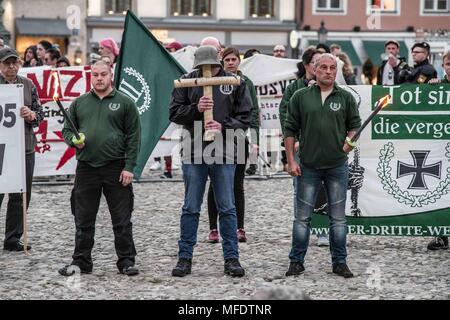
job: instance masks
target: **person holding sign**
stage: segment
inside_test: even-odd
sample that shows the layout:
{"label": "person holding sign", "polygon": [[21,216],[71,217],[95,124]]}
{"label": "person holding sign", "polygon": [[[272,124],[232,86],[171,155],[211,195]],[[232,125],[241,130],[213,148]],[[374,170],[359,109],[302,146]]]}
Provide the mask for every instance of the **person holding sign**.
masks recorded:
{"label": "person holding sign", "polygon": [[[31,197],[31,190],[35,159],[35,145],[37,141],[32,128],[37,127],[44,118],[42,107],[39,100],[35,86],[29,79],[18,75],[21,64],[19,56],[17,52],[10,48],[4,48],[0,50],[0,84],[22,84],[24,89],[24,105],[20,110],[20,115],[25,121],[26,179],[26,205],[28,209]],[[9,198],[7,207],[5,231],[4,250],[13,251],[24,251],[24,245],[20,240],[23,234],[23,205],[22,194],[18,193],[9,194]],[[4,198],[4,194],[0,194],[0,207]],[[31,250],[31,246],[27,245],[27,250]],[[1,114],[0,118],[5,115]]]}
{"label": "person holding sign", "polygon": [[140,129],[139,114],[135,103],[127,96],[111,86],[112,72],[108,64],[103,61],[98,61],[92,67],[92,90],[73,101],[69,111],[70,122],[66,119],[63,130],[63,136],[66,143],[71,146],[77,148],[77,165],[75,181],[71,199],[71,206],[76,225],[75,248],[72,258],[72,263],[59,270],[60,275],[69,276],[76,274],[73,266],[77,266],[82,273],[91,273],[93,268],[91,253],[94,243],[95,223],[102,192],[105,196],[111,215],[115,240],[115,248],[118,256],[117,267],[120,273],[130,276],[136,275],[140,272],[135,266],[135,260],[136,252],[132,234],[131,214],[133,210],[133,196],[132,181],[140,144]]}
{"label": "person holding sign", "polygon": [[[183,277],[191,273],[193,249],[197,241],[197,233],[200,211],[207,180],[209,175],[212,183],[219,216],[220,231],[223,241],[223,253],[225,261],[224,272],[234,277],[242,277],[245,273],[239,262],[236,210],[233,191],[236,163],[245,163],[245,132],[251,123],[251,111],[252,103],[248,89],[244,82],[231,73],[224,71],[218,57],[218,49],[212,46],[207,45],[199,47],[195,53],[194,66],[195,70],[175,82],[186,83],[192,83],[191,87],[178,87],[173,90],[169,116],[170,121],[184,126],[182,141],[182,161],[183,177],[185,185],[185,196],[180,223],[181,235],[179,242],[178,263],[172,271],[172,276]],[[238,78],[238,85],[228,84]],[[207,117],[206,112],[212,114],[211,118]]]}
{"label": "person holding sign", "polygon": [[[338,68],[337,61],[333,55],[326,53],[319,56],[315,63],[315,72],[317,85],[298,90],[290,99],[284,127],[285,144],[288,162],[288,173],[297,178],[297,208],[293,225],[293,236],[289,270],[286,272],[286,276],[294,276],[302,274],[305,269],[303,265],[309,242],[311,216],[313,212],[318,192],[323,182],[325,186],[328,204],[328,213],[330,220],[330,249],[332,257],[332,272],[345,278],[354,277],[347,265],[346,239],[347,229],[345,210],[348,180],[348,154],[355,145],[349,140],[361,125],[361,121],[356,102],[351,93],[338,87],[335,82]],[[296,137],[300,137],[299,155],[300,163],[295,160],[294,153],[294,146]]]}

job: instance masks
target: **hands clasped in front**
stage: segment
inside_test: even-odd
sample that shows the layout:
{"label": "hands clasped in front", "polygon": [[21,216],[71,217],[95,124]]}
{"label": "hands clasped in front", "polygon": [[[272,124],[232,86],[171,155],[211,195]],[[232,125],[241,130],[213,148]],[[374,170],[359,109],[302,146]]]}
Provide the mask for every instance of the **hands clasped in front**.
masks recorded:
{"label": "hands clasped in front", "polygon": [[[212,110],[214,106],[214,102],[211,98],[204,96],[202,96],[199,101],[198,106],[198,108],[199,112],[204,113],[205,111]],[[222,125],[221,123],[214,120],[209,120],[211,121],[205,122],[205,130],[215,132],[221,132],[222,130]]]}

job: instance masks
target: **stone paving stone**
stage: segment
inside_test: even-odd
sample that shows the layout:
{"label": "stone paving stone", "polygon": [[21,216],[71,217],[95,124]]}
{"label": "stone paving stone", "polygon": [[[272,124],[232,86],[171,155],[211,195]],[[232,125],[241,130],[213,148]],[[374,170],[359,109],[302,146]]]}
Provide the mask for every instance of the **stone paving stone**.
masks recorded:
{"label": "stone paving stone", "polygon": [[[142,273],[132,279],[118,274],[115,264],[116,259],[111,221],[104,198],[101,203],[96,226],[96,240],[93,252],[94,270],[92,275],[78,275],[68,278],[58,276],[57,269],[70,262],[74,243],[74,224],[69,205],[71,185],[39,185],[34,187],[29,215],[29,235],[33,248],[29,256],[19,253],[0,252],[0,299],[227,299],[256,299],[263,297],[302,299],[450,299],[450,249],[430,253],[425,249],[429,238],[348,236],[349,267],[355,274],[355,278],[345,279],[335,276],[331,271],[329,248],[315,246],[316,240],[313,236],[305,262],[306,272],[298,277],[284,277],[289,263],[288,255],[291,243],[292,217],[292,181],[288,179],[245,180],[247,198],[245,222],[249,242],[240,244],[241,263],[246,270],[246,276],[240,279],[233,279],[223,274],[223,261],[221,244],[211,244],[206,241],[208,230],[208,218],[204,205],[201,214],[197,245],[194,251],[192,275],[180,279],[171,277],[171,271],[177,260],[180,210],[182,206],[184,187],[177,172],[174,181],[134,184],[135,196],[135,210],[133,214],[133,231],[138,254],[136,263]],[[0,234],[4,234],[6,200],[0,211]],[[157,178],[157,174],[151,174],[146,178]]]}

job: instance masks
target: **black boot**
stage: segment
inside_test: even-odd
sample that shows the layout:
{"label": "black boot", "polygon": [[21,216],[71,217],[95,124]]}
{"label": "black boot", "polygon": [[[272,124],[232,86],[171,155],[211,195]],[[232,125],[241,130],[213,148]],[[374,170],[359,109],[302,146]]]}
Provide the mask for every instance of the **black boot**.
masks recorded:
{"label": "black boot", "polygon": [[[18,241],[14,243],[4,243],[4,248],[2,249],[9,251],[24,251],[24,244],[22,241]],[[27,245],[27,251],[32,249],[30,245]]]}
{"label": "black boot", "polygon": [[288,270],[285,275],[288,276],[297,276],[303,273],[304,273],[305,270],[304,265],[298,262],[291,262]]}
{"label": "black boot", "polygon": [[224,273],[233,277],[241,277],[245,275],[245,271],[241,266],[238,259],[227,259],[226,261],[225,259],[224,269]]}
{"label": "black boot", "polygon": [[246,174],[250,176],[253,175],[255,175],[257,169],[257,165],[255,164],[250,164],[246,171]]}
{"label": "black boot", "polygon": [[177,264],[173,270],[172,271],[172,276],[179,277],[183,277],[191,273],[192,260],[188,259],[180,258],[177,263]]}

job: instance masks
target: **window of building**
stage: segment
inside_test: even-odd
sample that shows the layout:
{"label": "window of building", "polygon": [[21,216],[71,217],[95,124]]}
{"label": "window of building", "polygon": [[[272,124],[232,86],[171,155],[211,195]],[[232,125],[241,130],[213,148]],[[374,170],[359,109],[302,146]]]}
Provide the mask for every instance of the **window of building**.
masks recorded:
{"label": "window of building", "polygon": [[253,18],[273,18],[275,14],[274,13],[274,0],[250,0],[249,5],[249,16]]}
{"label": "window of building", "polygon": [[329,11],[343,11],[344,9],[344,1],[342,0],[315,0],[314,3],[314,8],[316,12]]}
{"label": "window of building", "polygon": [[171,16],[201,16],[206,17],[211,16],[211,0],[171,0]]}
{"label": "window of building", "polygon": [[422,13],[449,13],[450,11],[450,0],[422,0],[422,7],[423,5]]}
{"label": "window of building", "polygon": [[116,14],[126,14],[127,10],[131,9],[131,0],[105,0],[105,11],[106,13],[111,15]]}
{"label": "window of building", "polygon": [[384,13],[398,13],[399,11],[399,1],[401,0],[368,0],[368,11],[375,10]]}

